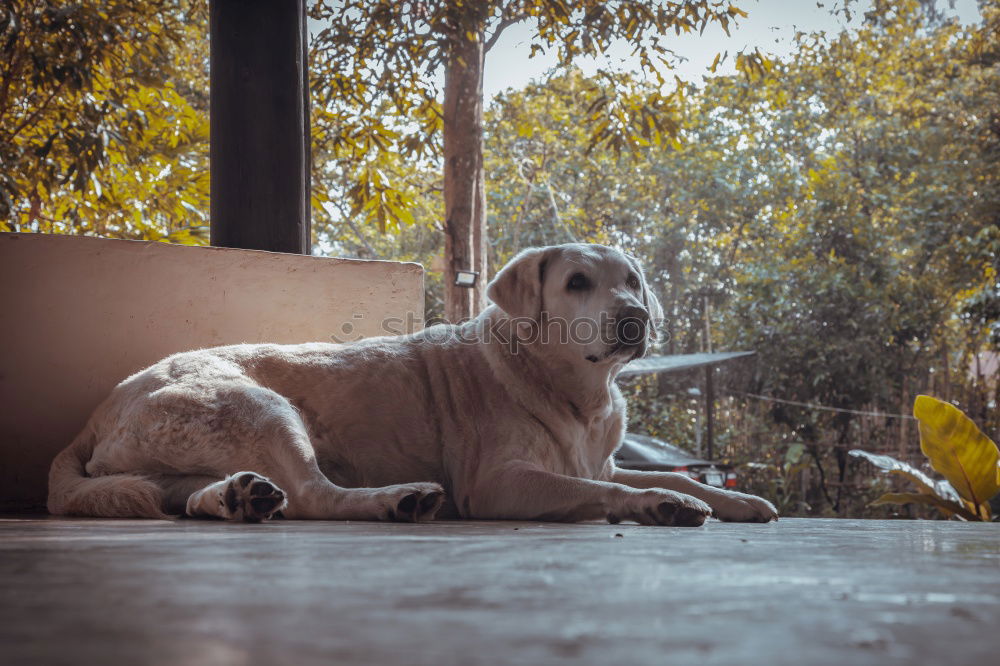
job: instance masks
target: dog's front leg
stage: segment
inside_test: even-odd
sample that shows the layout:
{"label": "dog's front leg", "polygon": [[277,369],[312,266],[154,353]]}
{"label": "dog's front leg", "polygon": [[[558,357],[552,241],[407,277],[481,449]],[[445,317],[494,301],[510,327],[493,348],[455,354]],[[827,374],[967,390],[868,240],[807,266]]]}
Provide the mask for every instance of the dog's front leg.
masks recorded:
{"label": "dog's front leg", "polygon": [[683,474],[667,472],[652,472],[616,469],[612,473],[612,481],[638,489],[663,488],[694,496],[709,504],[715,516],[724,521],[743,522],[767,522],[778,518],[777,510],[770,502],[757,496],[715,488],[701,483]]}
{"label": "dog's front leg", "polygon": [[702,525],[711,512],[711,507],[692,496],[662,488],[636,489],[623,484],[572,477],[550,472],[528,463],[513,463],[476,484],[469,501],[469,518],[560,521],[571,522],[606,518],[611,524],[624,520],[633,520],[642,524],[692,526]]}

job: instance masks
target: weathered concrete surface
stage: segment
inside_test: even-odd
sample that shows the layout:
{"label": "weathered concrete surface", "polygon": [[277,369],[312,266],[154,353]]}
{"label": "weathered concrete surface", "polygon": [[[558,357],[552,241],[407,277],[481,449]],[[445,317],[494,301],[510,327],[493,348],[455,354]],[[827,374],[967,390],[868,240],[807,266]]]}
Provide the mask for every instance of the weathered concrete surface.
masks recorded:
{"label": "weathered concrete surface", "polygon": [[518,523],[439,523],[422,525],[275,522],[257,525],[186,521],[170,522],[0,519],[0,663],[9,664],[551,664],[995,664],[1000,622],[1000,525],[933,522],[847,521],[786,519],[771,525],[710,524],[698,529]]}

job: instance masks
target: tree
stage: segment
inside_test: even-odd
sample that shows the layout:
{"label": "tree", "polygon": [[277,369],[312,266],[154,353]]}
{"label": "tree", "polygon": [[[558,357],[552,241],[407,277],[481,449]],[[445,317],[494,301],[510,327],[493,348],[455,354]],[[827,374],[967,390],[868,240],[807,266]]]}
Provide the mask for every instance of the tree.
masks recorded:
{"label": "tree", "polygon": [[124,0],[112,3],[69,3],[50,0],[13,0],[0,7],[0,162],[0,230],[93,234],[197,243],[206,241],[208,123],[206,18],[203,3],[186,0]]}
{"label": "tree", "polygon": [[[314,100],[322,106],[332,148],[355,164],[356,185],[349,190],[355,215],[365,214],[382,228],[410,221],[407,198],[395,188],[381,162],[392,152],[407,160],[443,159],[446,316],[454,321],[473,316],[484,304],[484,286],[488,275],[485,180],[483,166],[483,74],[486,55],[507,27],[519,22],[531,22],[535,37],[532,53],[553,48],[564,66],[580,55],[600,55],[619,39],[632,44],[643,69],[663,83],[661,68],[668,52],[663,34],[704,30],[709,23],[717,22],[726,30],[730,21],[744,13],[732,5],[704,0],[669,2],[583,0],[579,2],[520,0],[469,2],[461,0],[414,1],[322,0],[311,9],[311,17],[327,26],[316,36],[312,63]],[[618,104],[613,89],[588,115],[591,144],[620,149],[641,141],[657,144],[669,135],[669,99],[655,92],[640,103]],[[453,286],[457,270],[475,270],[481,274],[475,290]],[[434,76],[439,70],[444,72],[444,103],[439,103]],[[746,67],[763,67],[757,53],[743,61]],[[612,82],[619,80],[618,73],[603,71],[601,76]]]}
{"label": "tree", "polygon": [[[918,2],[879,3],[867,16],[863,29],[835,36],[799,35],[797,52],[787,61],[775,64],[774,74],[751,89],[724,79],[707,86],[705,94],[732,100],[730,120],[746,128],[741,161],[753,164],[764,205],[738,249],[733,282],[724,290],[720,313],[730,345],[759,350],[762,369],[753,392],[847,410],[908,413],[914,394],[923,391],[949,392],[963,378],[948,366],[964,368],[983,340],[975,328],[956,320],[965,294],[987,288],[996,278],[996,255],[989,250],[996,233],[996,70],[970,59],[970,47],[989,27],[967,30],[953,22],[940,22]],[[822,475],[821,459],[834,464],[839,482],[846,480],[848,443],[860,436],[860,419],[850,412],[821,412],[771,402],[770,416],[804,442]],[[864,446],[892,446],[903,458],[913,454],[914,430],[899,419]],[[838,507],[842,484],[822,499]],[[968,349],[956,357],[954,351],[968,344]],[[952,400],[975,399],[955,393]],[[973,334],[974,344],[961,340]]]}

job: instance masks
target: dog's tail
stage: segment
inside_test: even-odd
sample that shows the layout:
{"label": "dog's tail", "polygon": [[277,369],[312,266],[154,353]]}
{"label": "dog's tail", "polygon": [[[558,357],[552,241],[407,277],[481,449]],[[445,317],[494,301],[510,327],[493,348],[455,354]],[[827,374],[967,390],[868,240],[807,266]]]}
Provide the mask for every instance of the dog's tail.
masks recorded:
{"label": "dog's tail", "polygon": [[109,517],[168,518],[162,510],[163,490],[145,476],[131,474],[116,474],[92,477],[88,476],[85,467],[93,453],[97,436],[90,422],[82,432],[55,458],[50,469],[47,505],[49,512],[54,515],[67,515]]}

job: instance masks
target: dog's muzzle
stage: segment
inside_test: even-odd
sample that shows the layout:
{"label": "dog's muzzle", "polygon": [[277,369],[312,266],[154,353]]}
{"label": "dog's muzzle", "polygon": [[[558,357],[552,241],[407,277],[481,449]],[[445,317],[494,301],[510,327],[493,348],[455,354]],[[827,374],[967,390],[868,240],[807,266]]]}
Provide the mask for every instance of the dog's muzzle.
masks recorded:
{"label": "dog's muzzle", "polygon": [[610,345],[606,352],[598,356],[592,355],[586,358],[590,361],[596,363],[614,357],[628,355],[628,361],[644,356],[646,351],[650,320],[647,310],[640,306],[625,306],[613,321],[613,337],[609,341]]}

